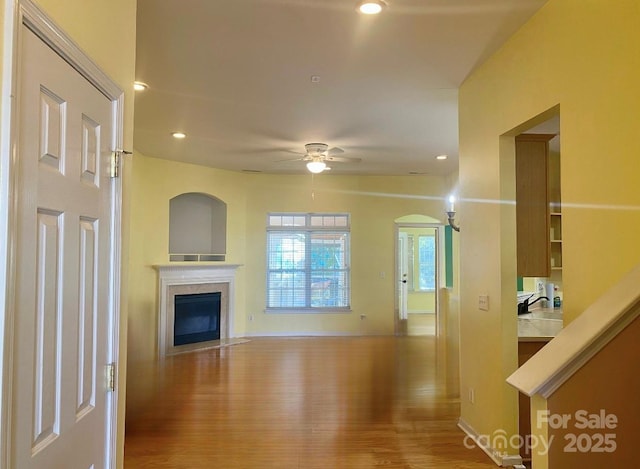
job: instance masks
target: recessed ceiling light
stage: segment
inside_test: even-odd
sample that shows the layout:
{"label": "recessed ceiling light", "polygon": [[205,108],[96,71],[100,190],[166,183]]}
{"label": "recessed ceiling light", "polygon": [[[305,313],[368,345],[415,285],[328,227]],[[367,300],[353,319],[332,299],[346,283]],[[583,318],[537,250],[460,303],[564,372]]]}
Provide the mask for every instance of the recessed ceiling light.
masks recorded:
{"label": "recessed ceiling light", "polygon": [[173,132],[171,135],[175,138],[178,139],[182,139],[186,138],[186,134],[182,132],[178,131],[177,132]]}
{"label": "recessed ceiling light", "polygon": [[446,160],[448,157],[448,155],[442,154],[443,155],[439,155],[435,157],[438,160]]}
{"label": "recessed ceiling light", "polygon": [[379,14],[387,5],[383,0],[363,0],[358,3],[357,8],[361,13],[369,15]]}
{"label": "recessed ceiling light", "polygon": [[147,89],[148,89],[148,85],[145,83],[139,81],[135,81],[133,85],[135,91],[143,91]]}

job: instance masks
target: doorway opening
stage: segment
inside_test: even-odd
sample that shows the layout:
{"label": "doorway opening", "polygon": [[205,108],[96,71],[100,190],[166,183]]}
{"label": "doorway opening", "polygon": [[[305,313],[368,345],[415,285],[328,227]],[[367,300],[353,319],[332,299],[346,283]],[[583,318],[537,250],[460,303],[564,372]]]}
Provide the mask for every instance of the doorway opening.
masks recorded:
{"label": "doorway opening", "polygon": [[[547,343],[541,336],[555,336],[563,326],[562,299],[563,282],[562,275],[562,215],[561,176],[560,109],[558,105],[511,130],[502,137],[512,145],[501,155],[509,169],[503,173],[506,186],[515,188],[513,195],[515,201],[513,222],[516,228],[515,261],[516,289],[513,293],[514,305],[510,308],[505,308],[505,314],[517,315],[517,346],[518,366],[521,366]],[[521,438],[531,438],[530,398],[523,394],[518,394],[518,430]],[[521,448],[520,455],[524,461],[531,459],[531,449]],[[544,335],[539,331],[544,326]]]}
{"label": "doorway opening", "polygon": [[396,221],[396,300],[396,335],[402,335],[419,336],[423,335],[438,336],[439,292],[441,286],[441,249],[443,249],[443,227],[440,223],[400,222]]}
{"label": "doorway opening", "polygon": [[[541,123],[526,129],[516,136],[516,208],[518,299],[530,297],[532,301],[539,297],[548,298],[542,301],[543,305],[551,310],[560,308],[563,288],[562,275],[562,222],[560,117],[559,112]],[[538,186],[538,195],[529,190],[532,185]],[[524,173],[520,182],[518,170]],[[540,232],[533,232],[532,225]],[[537,258],[531,259],[535,251]],[[532,174],[540,175],[534,179]]]}

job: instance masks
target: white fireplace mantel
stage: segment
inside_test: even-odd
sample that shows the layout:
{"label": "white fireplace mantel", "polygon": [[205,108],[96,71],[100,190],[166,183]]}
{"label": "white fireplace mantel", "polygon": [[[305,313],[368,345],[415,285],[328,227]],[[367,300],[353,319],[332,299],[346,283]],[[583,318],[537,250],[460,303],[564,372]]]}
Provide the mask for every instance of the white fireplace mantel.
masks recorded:
{"label": "white fireplace mantel", "polygon": [[158,301],[159,307],[158,330],[158,353],[160,358],[185,351],[208,347],[212,345],[208,343],[195,344],[188,346],[173,347],[173,307],[175,294],[223,290],[223,302],[221,314],[221,340],[226,340],[233,337],[234,303],[234,287],[236,270],[241,264],[209,264],[173,263],[152,266],[159,272],[159,294]]}

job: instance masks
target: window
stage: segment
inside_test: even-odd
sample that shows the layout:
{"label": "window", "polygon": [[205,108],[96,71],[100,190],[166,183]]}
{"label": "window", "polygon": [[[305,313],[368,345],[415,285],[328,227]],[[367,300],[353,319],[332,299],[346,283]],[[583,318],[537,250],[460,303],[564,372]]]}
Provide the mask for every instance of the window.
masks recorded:
{"label": "window", "polygon": [[288,310],[324,310],[349,309],[350,291],[349,243],[350,237],[349,214],[318,214],[280,213],[268,215],[267,235],[267,309]]}
{"label": "window", "polygon": [[434,235],[420,235],[418,238],[418,251],[419,273],[419,290],[435,290],[436,268],[436,244]]}

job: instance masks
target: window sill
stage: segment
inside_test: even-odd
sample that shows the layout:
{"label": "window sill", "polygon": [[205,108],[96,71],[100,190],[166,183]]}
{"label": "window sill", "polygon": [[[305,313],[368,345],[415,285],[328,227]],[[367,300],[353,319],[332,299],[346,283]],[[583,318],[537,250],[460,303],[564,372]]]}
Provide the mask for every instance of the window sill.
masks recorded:
{"label": "window sill", "polygon": [[267,314],[340,314],[353,312],[349,306],[344,308],[268,308],[263,311]]}

